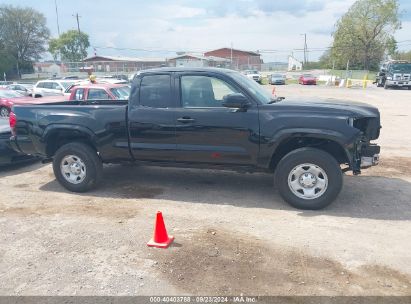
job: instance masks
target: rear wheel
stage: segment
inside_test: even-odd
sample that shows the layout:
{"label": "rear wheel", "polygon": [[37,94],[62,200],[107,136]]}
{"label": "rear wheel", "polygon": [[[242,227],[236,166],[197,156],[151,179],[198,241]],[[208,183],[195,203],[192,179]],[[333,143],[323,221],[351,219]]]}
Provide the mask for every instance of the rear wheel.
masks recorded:
{"label": "rear wheel", "polygon": [[9,117],[10,111],[7,107],[0,107],[0,117],[6,118],[4,117]]}
{"label": "rear wheel", "polygon": [[60,184],[64,186],[67,189],[74,192],[84,192],[93,188],[98,184],[102,177],[102,163],[97,154],[90,146],[82,143],[69,143],[58,149],[53,159],[53,170],[56,177]]}
{"label": "rear wheel", "polygon": [[342,189],[343,179],[342,172],[338,163],[330,154],[321,150],[312,148],[301,148],[291,152],[282,158],[276,169],[275,178],[276,185],[279,192],[283,199],[292,206],[301,209],[309,209],[314,210],[323,208],[332,203]]}

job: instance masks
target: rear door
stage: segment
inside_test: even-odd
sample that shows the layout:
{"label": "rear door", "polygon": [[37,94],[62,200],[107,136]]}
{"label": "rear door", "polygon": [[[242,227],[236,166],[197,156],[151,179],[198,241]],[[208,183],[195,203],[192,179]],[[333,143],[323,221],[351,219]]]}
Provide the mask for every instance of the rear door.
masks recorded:
{"label": "rear door", "polygon": [[244,111],[223,107],[222,103],[224,95],[235,93],[241,93],[246,96],[245,92],[230,79],[219,74],[213,75],[198,73],[183,73],[177,79],[177,87],[179,87],[180,107],[176,114],[176,140],[177,146],[176,161],[181,162],[246,165],[254,165],[259,151],[259,130],[258,107],[256,103],[250,99],[250,107]]}
{"label": "rear door", "polygon": [[138,160],[147,161],[174,161],[176,145],[175,138],[175,118],[176,104],[172,86],[172,76],[169,72],[164,74],[144,74],[135,80],[137,83],[132,92],[130,98],[128,114],[129,122],[130,146],[133,157]]}

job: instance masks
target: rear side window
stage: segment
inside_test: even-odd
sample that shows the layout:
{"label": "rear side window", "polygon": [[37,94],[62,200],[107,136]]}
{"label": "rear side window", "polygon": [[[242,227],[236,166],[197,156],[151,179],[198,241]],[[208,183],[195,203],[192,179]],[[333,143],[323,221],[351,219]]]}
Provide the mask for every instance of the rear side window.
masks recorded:
{"label": "rear side window", "polygon": [[51,83],[52,87],[52,89],[57,90],[61,90],[61,88],[58,83]]}
{"label": "rear side window", "polygon": [[78,88],[77,90],[76,88],[75,95],[75,100],[84,100],[84,89],[82,88]]}
{"label": "rear side window", "polygon": [[170,82],[170,75],[149,75],[142,78],[140,89],[140,105],[148,107],[157,108],[165,108],[172,107],[171,89]]}
{"label": "rear side window", "polygon": [[44,82],[42,88],[51,89],[53,88],[53,83],[49,82]]}
{"label": "rear side window", "polygon": [[88,94],[87,100],[105,100],[110,99],[108,93],[105,91],[101,89],[89,89]]}

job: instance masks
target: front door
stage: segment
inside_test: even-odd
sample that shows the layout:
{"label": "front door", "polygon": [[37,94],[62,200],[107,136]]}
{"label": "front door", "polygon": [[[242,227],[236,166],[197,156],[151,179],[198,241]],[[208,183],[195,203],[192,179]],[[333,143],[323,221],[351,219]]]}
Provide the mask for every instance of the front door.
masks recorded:
{"label": "front door", "polygon": [[179,74],[176,87],[179,88],[179,94],[180,106],[176,112],[176,140],[177,146],[176,161],[181,162],[246,165],[254,165],[259,151],[259,129],[258,108],[257,104],[250,100],[250,106],[247,110],[231,109],[222,106],[223,97],[228,94],[235,93],[245,93],[228,78],[223,78],[219,75],[213,76],[197,73]]}
{"label": "front door", "polygon": [[128,114],[129,121],[130,143],[131,152],[136,160],[149,161],[174,161],[176,144],[175,139],[175,122],[174,113],[175,115],[174,99],[172,93],[171,78],[170,74],[162,74],[160,75],[146,75],[139,79],[141,85],[136,87],[139,88],[130,98]]}

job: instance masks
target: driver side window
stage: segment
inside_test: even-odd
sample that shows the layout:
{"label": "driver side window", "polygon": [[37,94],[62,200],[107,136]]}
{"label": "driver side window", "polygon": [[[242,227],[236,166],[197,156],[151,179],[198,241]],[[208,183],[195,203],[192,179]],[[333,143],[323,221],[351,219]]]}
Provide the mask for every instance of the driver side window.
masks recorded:
{"label": "driver side window", "polygon": [[239,91],[224,81],[220,79],[213,77],[197,75],[198,76],[181,76],[181,99],[183,107],[222,107],[222,102],[224,96],[229,94],[238,93]]}

